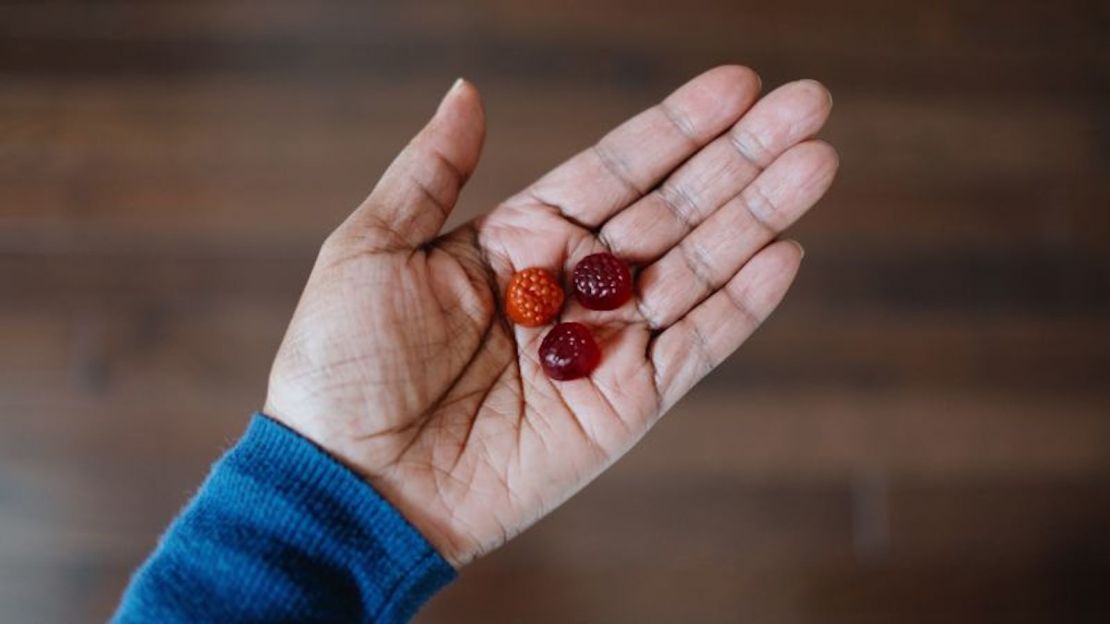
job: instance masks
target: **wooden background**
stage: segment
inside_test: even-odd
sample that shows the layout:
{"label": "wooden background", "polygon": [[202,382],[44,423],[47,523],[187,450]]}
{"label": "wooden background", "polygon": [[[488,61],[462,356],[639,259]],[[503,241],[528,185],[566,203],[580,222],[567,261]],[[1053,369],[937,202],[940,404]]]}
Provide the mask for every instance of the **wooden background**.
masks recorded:
{"label": "wooden background", "polygon": [[267,369],[320,240],[358,201],[457,74],[472,78],[484,92],[491,126],[484,161],[463,200],[462,217],[485,209],[693,74],[722,61],[757,67],[769,87],[801,76],[821,79],[837,100],[826,136],[842,153],[840,180],[814,214],[794,231],[808,251],[799,281],[777,316],[735,357],[675,409],[636,450],[587,490],[512,544],[470,567],[418,617],[418,622],[1110,622],[1110,13],[1103,2],[951,1],[905,3],[874,0],[473,2],[190,2],[5,2],[0,5],[0,622],[84,622],[107,618],[130,572],[263,397]]}

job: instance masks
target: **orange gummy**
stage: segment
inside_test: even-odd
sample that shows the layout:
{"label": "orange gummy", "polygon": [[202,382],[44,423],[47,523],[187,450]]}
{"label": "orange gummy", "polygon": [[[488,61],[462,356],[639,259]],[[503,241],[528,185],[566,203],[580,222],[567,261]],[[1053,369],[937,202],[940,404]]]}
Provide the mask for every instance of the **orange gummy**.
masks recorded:
{"label": "orange gummy", "polygon": [[542,268],[529,268],[513,274],[507,288],[505,298],[505,312],[514,323],[529,327],[545,325],[557,315],[564,301],[564,293],[561,286],[550,272]]}

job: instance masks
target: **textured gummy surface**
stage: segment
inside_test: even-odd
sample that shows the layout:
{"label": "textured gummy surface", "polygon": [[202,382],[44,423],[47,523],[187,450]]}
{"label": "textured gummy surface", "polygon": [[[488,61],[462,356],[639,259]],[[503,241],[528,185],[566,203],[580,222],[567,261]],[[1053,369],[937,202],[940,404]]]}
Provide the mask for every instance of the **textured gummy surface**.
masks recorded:
{"label": "textured gummy surface", "polygon": [[585,257],[578,263],[573,272],[573,284],[575,297],[584,307],[595,310],[612,310],[621,306],[631,298],[633,284],[628,266],[621,260],[609,253],[597,253]]}
{"label": "textured gummy surface", "polygon": [[539,349],[540,360],[545,373],[550,377],[557,380],[570,380],[588,376],[600,362],[601,354],[598,346],[587,327],[579,323],[569,322],[556,325],[544,338]]}
{"label": "textured gummy surface", "polygon": [[505,312],[511,320],[520,325],[532,327],[544,325],[551,321],[559,312],[564,301],[564,293],[561,286],[550,272],[541,268],[529,268],[515,273],[511,278],[505,295]]}

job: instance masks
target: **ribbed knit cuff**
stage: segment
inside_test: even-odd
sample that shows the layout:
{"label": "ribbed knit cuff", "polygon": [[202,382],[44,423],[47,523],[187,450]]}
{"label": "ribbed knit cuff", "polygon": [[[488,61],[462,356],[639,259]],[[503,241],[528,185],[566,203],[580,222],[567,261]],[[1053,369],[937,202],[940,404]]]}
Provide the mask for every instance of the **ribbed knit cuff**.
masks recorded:
{"label": "ribbed knit cuff", "polygon": [[128,613],[141,615],[137,620],[184,621],[196,616],[206,621],[342,621],[405,622],[431,595],[455,577],[455,571],[402,516],[363,480],[305,438],[262,414],[255,414],[244,437],[217,464],[200,492],[166,534],[156,552],[136,576],[120,610],[120,621],[131,621]]}
{"label": "ribbed knit cuff", "polygon": [[[261,413],[256,413],[242,441],[222,462],[231,470],[249,478],[261,487],[258,513],[261,518],[283,519],[289,535],[297,535],[301,546],[345,563],[360,582],[366,603],[381,604],[381,609],[370,617],[373,622],[389,622],[408,619],[424,601],[455,577],[455,571],[407,520],[362,479],[307,439]],[[267,490],[278,496],[271,499]]]}

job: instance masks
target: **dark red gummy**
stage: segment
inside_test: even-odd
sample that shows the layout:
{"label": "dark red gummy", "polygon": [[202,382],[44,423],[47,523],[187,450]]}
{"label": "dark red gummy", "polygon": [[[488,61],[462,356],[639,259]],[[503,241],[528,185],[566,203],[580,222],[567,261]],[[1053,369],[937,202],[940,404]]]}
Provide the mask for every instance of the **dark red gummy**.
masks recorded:
{"label": "dark red gummy", "polygon": [[605,252],[590,255],[582,259],[574,269],[572,278],[575,297],[584,307],[595,310],[612,310],[621,306],[631,298],[633,285],[630,270],[625,263],[613,255]]}
{"label": "dark red gummy", "polygon": [[546,374],[555,380],[571,380],[588,376],[600,362],[601,352],[587,327],[579,323],[568,322],[557,324],[544,338],[539,349],[540,362]]}

